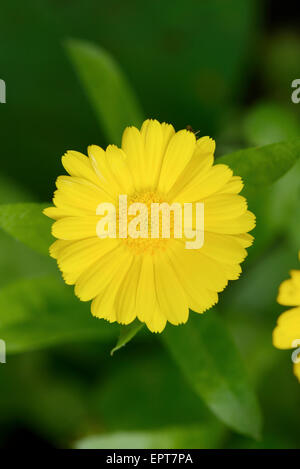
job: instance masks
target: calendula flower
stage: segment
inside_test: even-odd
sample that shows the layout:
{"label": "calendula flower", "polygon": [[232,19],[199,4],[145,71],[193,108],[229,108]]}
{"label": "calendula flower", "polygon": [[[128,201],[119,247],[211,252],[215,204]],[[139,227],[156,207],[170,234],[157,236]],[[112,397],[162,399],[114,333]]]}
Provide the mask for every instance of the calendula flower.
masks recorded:
{"label": "calendula flower", "polygon": [[[273,342],[274,346],[280,349],[285,349],[300,348],[300,270],[291,270],[290,273],[291,278],[282,282],[280,286],[277,300],[279,304],[286,306],[294,306],[293,308],[286,311],[278,318],[277,325],[273,332]],[[294,373],[300,382],[300,363],[296,355],[294,358]],[[300,261],[300,250],[298,254]]]}
{"label": "calendula flower", "polygon": [[[172,125],[152,120],[146,120],[139,131],[136,127],[127,127],[123,134],[121,148],[110,144],[105,151],[97,145],[88,146],[88,157],[76,151],[68,151],[62,158],[62,164],[70,176],[58,176],[53,202],[55,206],[45,209],[44,214],[56,220],[51,231],[58,240],[50,247],[50,255],[55,258],[67,284],[75,285],[75,294],[83,301],[92,300],[91,312],[94,316],[127,325],[137,318],[153,332],[161,332],[168,321],[174,325],[187,322],[190,309],[200,314],[218,302],[218,295],[226,286],[229,280],[237,279],[241,272],[240,264],[247,255],[246,248],[252,244],[253,237],[247,233],[255,227],[255,216],[247,210],[246,199],[238,194],[244,186],[240,176],[234,176],[230,168],[222,164],[214,164],[215,142],[207,136],[197,139],[193,131],[183,130],[176,133]],[[195,228],[195,221],[182,239],[174,234],[176,229],[175,216],[170,217],[171,236],[152,237],[146,225],[147,237],[129,237],[119,223],[124,214],[120,208],[119,201],[126,194],[129,203],[151,208],[157,204],[204,204],[204,229]],[[116,206],[115,219],[107,222],[116,230],[115,236],[105,238],[102,222],[104,213],[98,209],[101,203]],[[187,247],[186,241],[192,233],[204,235],[204,242],[201,248]],[[148,217],[145,213],[139,221],[142,226]],[[128,220],[138,224],[128,211]]]}

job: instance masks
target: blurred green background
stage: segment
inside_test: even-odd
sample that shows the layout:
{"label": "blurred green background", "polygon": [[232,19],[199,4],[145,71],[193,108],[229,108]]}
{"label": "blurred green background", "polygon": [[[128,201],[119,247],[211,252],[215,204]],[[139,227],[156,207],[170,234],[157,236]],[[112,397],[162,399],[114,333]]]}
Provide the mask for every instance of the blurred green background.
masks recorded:
{"label": "blurred green background", "polygon": [[[0,78],[6,81],[8,103],[0,105],[0,204],[26,201],[47,202],[52,198],[56,176],[63,173],[60,158],[68,148],[84,152],[89,144],[105,145],[109,143],[76,73],[65,46],[69,38],[88,40],[109,52],[122,69],[136,95],[145,116],[173,123],[177,130],[189,124],[203,135],[209,135],[217,140],[217,156],[242,148],[294,139],[300,136],[300,106],[291,102],[291,82],[300,75],[300,48],[299,19],[295,14],[293,2],[241,0],[166,0],[162,1],[114,0],[2,0],[1,6],[0,51]],[[88,447],[98,445],[89,435],[103,435],[102,445],[183,448],[300,448],[300,386],[293,374],[289,351],[283,352],[272,348],[271,334],[278,315],[285,309],[276,304],[277,287],[291,268],[297,268],[297,252],[300,247],[299,235],[300,163],[272,186],[251,197],[248,204],[257,216],[256,240],[243,267],[243,275],[220,296],[219,310],[234,338],[259,399],[263,417],[263,437],[258,441],[239,435],[217,420],[185,381],[157,336],[142,331],[123,349],[111,357],[109,353],[115,343],[118,331],[113,325],[97,337],[94,332],[92,318],[83,332],[79,316],[73,313],[79,304],[69,288],[68,311],[62,332],[47,338],[53,314],[58,324],[65,304],[59,297],[52,297],[43,280],[53,273],[59,279],[54,261],[36,253],[0,230],[0,334],[11,318],[22,317],[21,301],[25,302],[30,310],[41,314],[41,322],[9,329],[10,348],[6,364],[0,364],[0,447]],[[80,304],[80,312],[90,315],[88,304]],[[37,292],[29,281],[37,278]]]}

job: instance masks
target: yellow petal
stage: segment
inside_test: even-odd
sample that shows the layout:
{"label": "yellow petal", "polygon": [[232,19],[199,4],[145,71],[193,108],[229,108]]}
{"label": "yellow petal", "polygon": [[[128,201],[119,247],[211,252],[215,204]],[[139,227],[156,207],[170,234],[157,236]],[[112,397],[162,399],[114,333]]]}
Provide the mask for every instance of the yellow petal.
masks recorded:
{"label": "yellow petal", "polygon": [[208,136],[204,136],[198,139],[197,138],[196,146],[196,150],[199,156],[200,154],[203,156],[209,154],[214,154],[216,146],[215,141],[211,138]]}
{"label": "yellow petal", "polygon": [[50,207],[47,208],[43,210],[43,213],[48,217],[54,220],[58,220],[65,217],[78,216],[85,216],[86,212],[83,208],[79,209],[75,207],[65,205],[64,208]]}
{"label": "yellow petal", "polygon": [[136,127],[127,127],[124,132],[122,138],[122,150],[126,153],[128,160],[128,165],[133,179],[133,183],[137,191],[139,191],[147,187],[147,180],[148,174],[146,173],[145,158],[144,143],[141,135],[139,131]]}
{"label": "yellow petal", "polygon": [[160,172],[165,149],[163,143],[164,143],[162,126],[157,120],[153,120],[147,119],[143,124],[141,130],[141,135],[144,143],[145,153],[145,169],[148,176],[147,181],[147,185],[149,189],[153,189],[157,186],[159,174]]}
{"label": "yellow petal", "polygon": [[294,373],[300,383],[300,362],[297,363],[295,363],[294,366]]}
{"label": "yellow petal", "polygon": [[217,293],[207,289],[199,280],[199,276],[193,274],[190,270],[190,266],[180,251],[185,248],[179,246],[176,242],[170,244],[170,246],[167,252],[169,259],[169,261],[172,265],[188,298],[188,304],[190,308],[197,313],[201,313],[213,306],[218,300],[218,295]]}
{"label": "yellow petal", "polygon": [[204,242],[203,246],[199,251],[208,256],[221,262],[229,264],[240,263],[244,260],[247,255],[247,251],[246,251],[238,240],[234,239],[234,237],[217,233],[205,232],[204,237]]}
{"label": "yellow petal", "polygon": [[91,164],[93,168],[99,179],[99,183],[102,189],[115,200],[119,192],[119,186],[116,182],[109,167],[105,151],[100,147],[96,145],[90,145],[88,148],[88,153]]}
{"label": "yellow petal", "polygon": [[190,272],[188,278],[193,278],[200,288],[203,288],[215,292],[219,292],[223,290],[227,284],[228,280],[224,272],[220,263],[214,259],[211,258],[202,253],[201,250],[191,250],[185,249],[183,243],[180,241],[174,240],[169,246],[170,250],[173,250],[173,254],[176,258],[176,262],[180,262],[182,266],[185,266],[186,272]]}
{"label": "yellow petal", "polygon": [[219,192],[220,193],[233,194],[237,194],[242,190],[244,185],[242,180],[241,177],[237,176],[232,176],[232,177]]}
{"label": "yellow petal", "polygon": [[125,153],[115,145],[109,145],[106,150],[107,160],[113,176],[119,187],[119,193],[128,195],[134,192],[134,187],[130,171],[129,170],[127,158]]}
{"label": "yellow petal", "polygon": [[99,295],[92,301],[91,308],[91,312],[93,316],[100,319],[104,319],[112,323],[116,321],[115,301],[115,296],[116,294],[114,288],[114,283],[111,283],[103,293]]}
{"label": "yellow petal", "polygon": [[143,256],[142,261],[139,280],[137,291],[136,306],[138,319],[144,322],[151,319],[153,312],[156,307],[157,303],[155,286],[154,273],[153,258],[151,254],[147,254]]}
{"label": "yellow petal", "polygon": [[88,214],[95,215],[97,207],[100,203],[107,202],[113,203],[114,199],[101,189],[100,187],[93,184],[86,180],[77,177],[61,176],[57,178],[56,184],[58,189],[54,195],[54,204],[59,208],[64,209],[71,207],[84,210],[88,216]]}
{"label": "yellow petal", "polygon": [[[101,262],[101,257],[115,248],[118,241],[109,239],[102,240],[94,238],[89,238],[89,239],[72,242],[72,245],[60,251],[57,262],[58,266],[62,273],[65,281],[68,285],[74,285],[78,280],[80,276],[96,262]],[[92,242],[97,241],[101,242],[101,248],[88,249],[87,244]],[[74,257],[69,256],[70,252],[74,252]],[[83,250],[78,250],[80,245]]]}
{"label": "yellow petal", "polygon": [[139,277],[141,266],[141,257],[135,257],[125,278],[118,291],[116,299],[116,313],[117,321],[121,324],[128,324],[132,322],[136,317],[136,300]]}
{"label": "yellow petal", "polygon": [[213,164],[214,158],[215,142],[211,138],[207,137],[202,137],[196,141],[195,150],[191,159],[177,180],[169,193],[169,196],[171,200],[181,191],[188,187],[193,186],[198,186],[206,177],[209,171]]}
{"label": "yellow petal", "polygon": [[232,173],[231,169],[227,165],[219,164],[215,165],[206,172],[204,178],[202,172],[195,176],[174,198],[174,200],[180,202],[184,203],[189,202],[200,201],[214,194],[222,189],[232,177]]}
{"label": "yellow petal", "polygon": [[157,305],[156,307],[153,311],[153,313],[151,319],[145,319],[144,323],[145,322],[147,326],[150,331],[155,333],[159,333],[163,331],[166,325],[167,320],[165,316],[159,308]]}
{"label": "yellow petal", "polygon": [[189,311],[187,297],[173,269],[168,261],[166,261],[166,257],[162,254],[156,254],[154,261],[154,270],[156,289],[157,299],[159,308],[163,314],[171,324],[177,325],[178,324],[185,323],[188,319]]}
{"label": "yellow petal", "polygon": [[77,272],[62,272],[62,276],[64,280],[67,285],[74,285],[76,282],[80,274]]}
{"label": "yellow petal", "polygon": [[300,340],[300,307],[289,310],[280,315],[277,321],[277,325],[273,332],[273,345],[280,349],[290,349],[296,346],[293,341]]}
{"label": "yellow petal", "polygon": [[244,233],[240,234],[230,235],[231,238],[237,241],[245,248],[246,248],[252,245],[254,240],[254,237],[248,233]]}
{"label": "yellow petal", "polygon": [[86,179],[93,183],[97,185],[99,184],[99,179],[92,167],[88,157],[81,153],[76,151],[68,151],[62,158],[62,163],[67,172],[72,176]]}
{"label": "yellow petal", "polygon": [[168,193],[192,157],[196,144],[195,134],[186,130],[181,130],[172,137],[167,147],[163,161],[159,179],[158,190],[163,193]]}
{"label": "yellow petal", "polygon": [[163,122],[161,125],[162,133],[163,135],[162,152],[164,154],[171,139],[175,134],[175,132],[174,127],[170,124]]}
{"label": "yellow petal", "polygon": [[300,305],[300,271],[296,270],[290,271],[291,278],[282,282],[279,288],[279,292],[277,300],[280,304],[288,306],[296,306]]}
{"label": "yellow petal", "polygon": [[92,264],[96,262],[108,252],[116,248],[119,244],[119,240],[115,239],[89,238],[73,242],[66,246],[57,253],[58,264],[61,270],[67,272],[79,272],[81,273],[89,268]]}
{"label": "yellow petal", "polygon": [[166,322],[166,318],[160,310],[157,301],[155,283],[154,272],[153,255],[146,255],[142,257],[142,261],[137,291],[136,304],[137,317],[141,322],[145,322],[151,332],[160,332],[165,328]]}
{"label": "yellow petal", "polygon": [[103,293],[99,295],[92,301],[91,306],[91,312],[93,316],[100,319],[104,319],[111,323],[116,321],[115,301],[115,295],[116,295],[114,287],[114,283],[111,283]]}
{"label": "yellow petal", "polygon": [[97,237],[97,231],[96,233],[97,224],[101,217],[99,216],[82,216],[80,217],[68,217],[57,220],[52,226],[52,232],[53,236],[60,239],[69,240],[77,240],[85,238],[93,237]]}
{"label": "yellow petal", "polygon": [[237,195],[227,194],[215,194],[205,199],[204,204],[205,229],[208,229],[206,225],[208,221],[212,221],[212,222],[216,219],[220,220],[236,218],[244,214],[247,210],[247,203],[245,198],[241,196]]}
{"label": "yellow petal", "polygon": [[219,262],[222,267],[222,269],[225,274],[227,279],[230,280],[236,280],[239,278],[242,271],[241,266],[238,264],[228,264]]}
{"label": "yellow petal", "polygon": [[143,122],[141,129],[141,135],[144,143],[145,165],[145,170],[148,176],[147,179],[146,189],[152,190],[156,189],[158,184],[159,175],[161,171],[162,164],[165,153],[170,140],[175,135],[175,131],[172,125],[164,123],[160,124],[157,120],[149,119]]}
{"label": "yellow petal", "polygon": [[110,282],[102,293],[95,298],[92,303],[91,310],[92,314],[96,317],[105,319],[111,322],[117,321],[116,310],[116,299],[120,286],[123,282],[126,275],[127,275],[130,268],[130,264],[121,264],[118,273],[113,282]]}
{"label": "yellow petal", "polygon": [[154,273],[153,255],[147,254],[143,256],[141,266],[137,291],[136,302],[136,310],[138,319],[146,324],[148,328],[151,332],[162,332],[166,325],[167,320],[166,318],[159,308],[157,301]]}
{"label": "yellow petal", "polygon": [[213,218],[208,217],[204,213],[204,222],[205,230],[212,232],[218,233],[229,234],[242,234],[248,231],[251,231],[255,226],[255,215],[251,212],[247,211],[247,212],[240,216],[236,218],[231,219]]}
{"label": "yellow petal", "polygon": [[122,270],[132,262],[132,253],[121,244],[117,248],[109,252],[102,257],[100,261],[96,262],[87,270],[82,273],[76,282],[75,293],[82,301],[87,301],[92,299],[101,294],[110,283],[110,282],[114,282],[118,274],[119,269]]}
{"label": "yellow petal", "polygon": [[73,245],[73,241],[60,240],[56,240],[50,247],[49,250],[50,256],[54,258],[55,259],[57,259],[60,254],[66,247],[71,245],[72,243]]}

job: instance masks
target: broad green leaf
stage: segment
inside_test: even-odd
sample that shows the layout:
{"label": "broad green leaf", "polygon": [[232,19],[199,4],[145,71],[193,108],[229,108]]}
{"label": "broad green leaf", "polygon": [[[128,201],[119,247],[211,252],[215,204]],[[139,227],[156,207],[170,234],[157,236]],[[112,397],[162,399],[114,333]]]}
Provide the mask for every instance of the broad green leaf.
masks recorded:
{"label": "broad green leaf", "polygon": [[204,425],[192,426],[173,428],[167,428],[154,431],[146,431],[124,432],[90,436],[79,441],[75,445],[75,449],[133,449],[164,449],[168,448],[173,449],[183,449],[187,448],[194,449],[198,449],[217,448],[220,442],[220,430],[216,424],[206,424]]}
{"label": "broad green leaf", "polygon": [[283,234],[287,234],[289,238],[297,249],[299,249],[299,229],[300,219],[299,212],[300,190],[300,158],[290,171],[286,174],[275,184],[271,188],[269,208],[269,224],[274,230]]}
{"label": "broad green leaf", "polygon": [[111,351],[111,355],[112,355],[118,350],[123,347],[140,331],[143,326],[143,324],[138,321],[134,321],[134,322],[130,324],[127,326],[122,326],[121,329],[119,337],[116,345]]}
{"label": "broad green leaf", "polygon": [[0,290],[0,336],[6,343],[8,352],[20,352],[49,345],[73,341],[99,338],[99,340],[115,339],[117,329],[104,321],[92,317],[88,304],[80,302],[74,295],[72,289],[68,287],[56,276],[37,277],[16,282],[5,287]]}
{"label": "broad green leaf", "polygon": [[48,205],[35,203],[17,203],[19,204],[0,205],[0,228],[1,228],[15,238],[39,253],[48,254],[50,245],[54,240],[51,234],[51,227],[52,221],[43,214],[42,210]]}
{"label": "broad green leaf", "polygon": [[129,125],[135,125],[140,126],[143,119],[140,107],[134,93],[118,65],[108,53],[99,47],[84,41],[74,40],[68,40],[66,43],[66,48],[76,70],[80,78],[93,107],[104,130],[109,143],[119,144],[125,127]]}
{"label": "broad green leaf", "polygon": [[261,420],[259,408],[254,394],[249,383],[245,372],[243,363],[233,342],[223,323],[212,310],[202,316],[192,314],[187,324],[183,326],[168,326],[161,337],[171,354],[197,394],[203,399],[211,410],[225,423],[235,431],[258,438],[261,430]]}
{"label": "broad green leaf", "polygon": [[284,142],[276,143],[260,147],[241,150],[217,159],[217,163],[226,164],[233,170],[234,174],[242,177],[245,183],[246,190],[255,190],[259,188],[264,188],[265,186],[274,182],[283,176],[296,162],[300,155],[300,139],[296,139],[288,142]]}

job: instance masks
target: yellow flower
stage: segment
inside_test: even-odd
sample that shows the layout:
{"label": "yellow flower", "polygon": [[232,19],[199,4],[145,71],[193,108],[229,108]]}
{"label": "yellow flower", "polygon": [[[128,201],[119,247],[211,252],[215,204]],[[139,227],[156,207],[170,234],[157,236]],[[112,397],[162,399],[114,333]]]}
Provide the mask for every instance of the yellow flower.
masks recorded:
{"label": "yellow flower", "polygon": [[[290,272],[291,278],[282,282],[279,288],[279,291],[277,299],[278,303],[287,306],[293,306],[295,307],[285,312],[278,318],[277,325],[273,332],[273,345],[280,349],[285,349],[300,348],[300,270],[291,270]],[[300,382],[300,362],[294,363],[294,372]],[[298,254],[300,259],[300,250]]]}
{"label": "yellow flower", "polygon": [[[62,164],[70,176],[58,176],[53,202],[55,206],[45,209],[44,214],[56,220],[51,231],[58,240],[50,247],[50,255],[56,259],[66,283],[75,285],[75,294],[83,301],[93,300],[91,310],[94,316],[127,325],[137,318],[153,332],[161,332],[168,321],[175,325],[187,322],[189,314],[189,308],[200,314],[218,302],[218,293],[224,289],[230,280],[237,279],[241,272],[240,264],[247,255],[246,248],[252,244],[254,238],[247,233],[255,227],[255,216],[247,210],[246,198],[238,195],[243,186],[241,178],[233,175],[229,167],[222,164],[214,165],[215,142],[207,136],[197,139],[192,131],[182,130],[176,133],[172,125],[152,120],[146,120],[140,130],[129,126],[123,133],[121,149],[110,144],[105,151],[96,145],[88,146],[88,157],[78,152],[68,151],[62,158]],[[100,203],[118,204],[119,195],[128,195],[128,201],[145,204],[148,208],[152,203],[204,203],[204,243],[201,249],[186,249],[185,239],[178,239],[172,234],[169,238],[111,238],[101,239],[96,231],[100,218],[97,209]],[[174,232],[174,218],[170,225]],[[117,213],[118,220],[122,214]]]}

